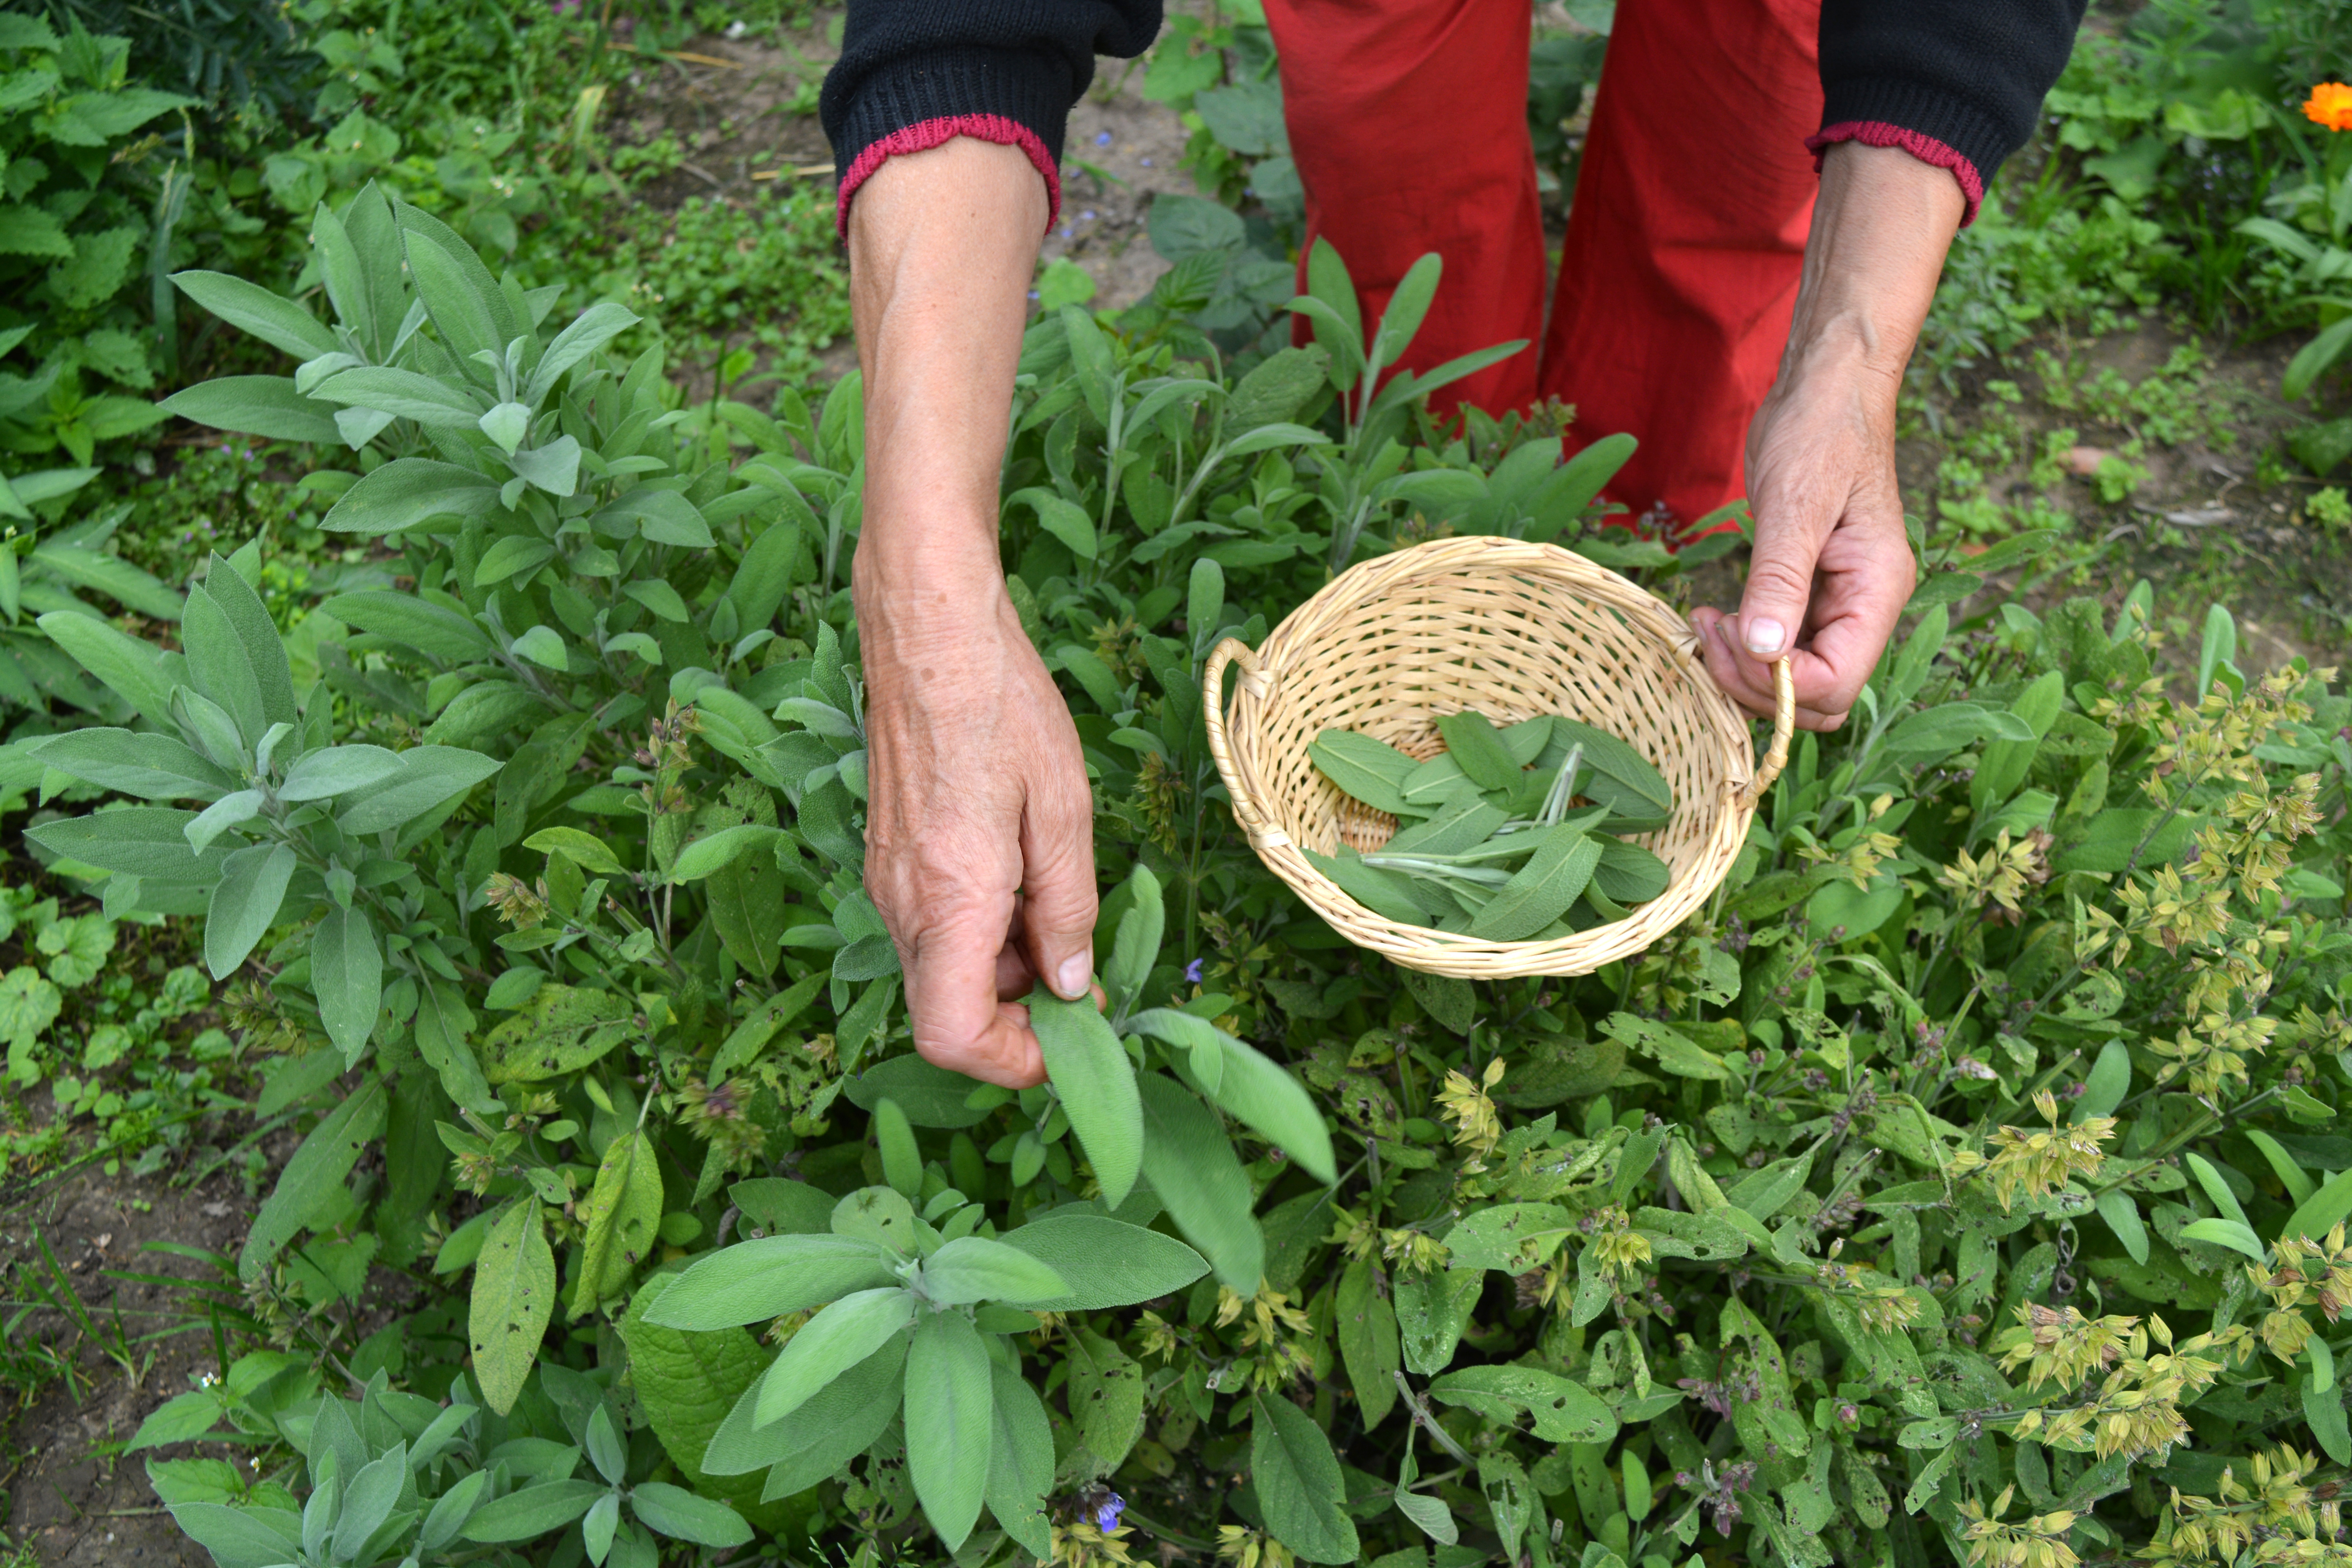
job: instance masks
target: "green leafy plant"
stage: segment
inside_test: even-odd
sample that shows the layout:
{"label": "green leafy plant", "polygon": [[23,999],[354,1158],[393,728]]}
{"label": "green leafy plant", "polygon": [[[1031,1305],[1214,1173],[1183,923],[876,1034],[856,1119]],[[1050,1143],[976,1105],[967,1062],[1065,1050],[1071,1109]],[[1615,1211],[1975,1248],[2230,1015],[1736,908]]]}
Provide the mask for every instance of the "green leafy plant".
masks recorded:
{"label": "green leafy plant", "polygon": [[[147,127],[194,100],[127,81],[128,41],[72,27],[61,37],[37,16],[0,17],[0,63],[13,87],[0,113],[0,154],[7,160],[0,192],[0,357],[16,354],[38,366],[30,376],[0,373],[0,448],[35,457],[62,448],[85,467],[98,444],[150,427],[160,417],[146,398],[85,390],[86,378],[140,391],[153,386],[157,353],[132,288],[155,270],[168,247],[175,189],[184,195],[184,175],[167,174],[159,184],[139,167],[160,143]],[[22,497],[0,509],[22,516]],[[57,494],[38,476],[36,493]]]}
{"label": "green leafy plant", "polygon": [[[867,729],[845,579],[859,527],[860,389],[681,406],[655,352],[611,360],[633,312],[605,304],[569,320],[431,216],[374,190],[313,217],[320,310],[218,275],[182,279],[192,299],[295,361],[292,375],[220,378],[175,395],[175,413],[313,450],[325,532],[373,542],[414,589],[340,592],[299,647],[272,622],[258,549],[209,563],[168,650],[64,612],[127,722],[16,743],[28,766],[172,800],[46,818],[32,837],[107,906],[198,914],[249,1049],[275,1047],[268,1109],[308,1126],[236,1260],[258,1350],[156,1415],[147,1447],[235,1429],[265,1458],[261,1480],[156,1468],[184,1527],[225,1563],[445,1561],[502,1551],[646,1563],[657,1536],[908,1560],[1115,1562],[1154,1542],[1257,1564],[1420,1553],[1605,1566],[1697,1551],[1802,1563],[1979,1556],[2011,1568],[2113,1551],[2233,1562],[2260,1518],[2285,1553],[2326,1550],[2315,1498],[2352,1468],[2322,1289],[2343,1258],[2352,933],[2344,915],[2349,700],[2321,670],[2247,679],[2229,614],[2209,616],[2188,701],[2169,698],[2149,650],[2150,594],[1954,618],[1984,575],[2034,559],[2046,531],[1930,567],[1911,619],[1838,735],[1801,738],[1718,897],[1671,940],[1589,977],[1471,984],[1372,963],[1307,913],[1234,833],[1206,742],[1199,669],[1223,636],[1251,640],[1349,562],[1448,530],[1554,541],[1668,588],[1703,553],[1594,526],[1625,437],[1561,462],[1556,427],[1425,416],[1426,378],[1388,377],[1440,281],[1433,258],[1369,324],[1335,255],[1308,257],[1313,343],[1231,374],[1211,338],[1157,306],[1124,320],[1055,310],[1024,342],[1003,483],[1006,593],[1069,701],[1097,802],[1102,1005],[1031,998],[1053,1082],[1014,1094],[933,1068],[908,1049],[896,949],[862,884]],[[384,1335],[352,1343],[331,1311],[389,1262],[429,1287]]]}

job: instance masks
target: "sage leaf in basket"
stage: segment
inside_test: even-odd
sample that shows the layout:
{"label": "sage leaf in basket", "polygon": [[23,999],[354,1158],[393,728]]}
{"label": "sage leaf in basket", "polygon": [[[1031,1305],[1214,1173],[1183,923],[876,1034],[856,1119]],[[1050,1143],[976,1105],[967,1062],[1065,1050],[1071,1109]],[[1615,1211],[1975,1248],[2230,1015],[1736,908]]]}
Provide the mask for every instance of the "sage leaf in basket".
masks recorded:
{"label": "sage leaf in basket", "polygon": [[1476,710],[1466,710],[1438,718],[1437,727],[1446,744],[1446,754],[1455,759],[1464,773],[1484,791],[1516,789],[1523,780],[1522,764],[1511,754],[1493,723]]}
{"label": "sage leaf in basket", "polygon": [[1670,870],[1659,858],[1642,847],[1616,838],[1602,839],[1601,858],[1593,871],[1590,891],[1595,889],[1617,904],[1639,904],[1663,896],[1671,879]]}
{"label": "sage leaf in basket", "polygon": [[1407,809],[1400,790],[1404,781],[1417,767],[1415,760],[1392,747],[1364,734],[1337,729],[1325,731],[1308,746],[1309,756],[1320,772],[1347,795],[1373,808],[1398,816]]}
{"label": "sage leaf in basket", "polygon": [[1508,819],[1507,812],[1475,794],[1465,794],[1450,801],[1426,820],[1400,830],[1382,849],[1389,854],[1449,855],[1469,850],[1484,843]]}
{"label": "sage leaf in basket", "polygon": [[1526,865],[1495,893],[1471,921],[1470,933],[1484,940],[1527,941],[1561,919],[1584,892],[1603,851],[1601,840],[1565,824],[1548,831]]}
{"label": "sage leaf in basket", "polygon": [[1365,866],[1354,850],[1343,846],[1334,857],[1301,847],[1307,859],[1358,903],[1386,919],[1408,925],[1424,925],[1430,917],[1414,898],[1406,878]]}
{"label": "sage leaf in basket", "polygon": [[1572,745],[1581,745],[1583,763],[1589,774],[1584,792],[1593,801],[1612,805],[1622,816],[1669,816],[1673,803],[1673,792],[1662,775],[1631,744],[1603,730],[1562,717],[1554,718],[1542,765],[1555,765]]}

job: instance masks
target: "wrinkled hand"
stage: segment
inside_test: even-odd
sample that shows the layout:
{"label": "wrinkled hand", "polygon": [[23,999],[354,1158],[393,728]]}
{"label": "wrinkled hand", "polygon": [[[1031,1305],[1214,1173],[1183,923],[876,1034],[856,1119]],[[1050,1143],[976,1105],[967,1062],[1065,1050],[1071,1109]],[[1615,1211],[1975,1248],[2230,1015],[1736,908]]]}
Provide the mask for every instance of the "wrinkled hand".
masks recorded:
{"label": "wrinkled hand", "polygon": [[1709,668],[1726,690],[1752,711],[1769,716],[1774,707],[1774,663],[1790,649],[1799,725],[1826,731],[1841,725],[1879,658],[1916,583],[1916,563],[1906,538],[1894,465],[1895,384],[1864,367],[1801,375],[1777,385],[1751,427],[1747,462],[1757,537],[1742,605],[1735,616],[1703,607],[1693,614]]}
{"label": "wrinkled hand", "polygon": [[1009,1088],[1026,1088],[1045,1079],[1039,1044],[1019,999],[1041,979],[1065,998],[1087,993],[1097,900],[1092,856],[1090,794],[1078,737],[1066,705],[993,574],[942,590],[939,581],[911,591],[869,584],[862,559],[857,598],[866,672],[869,769],[866,884],[900,953],[916,1047],[926,1061]]}
{"label": "wrinkled hand", "polygon": [[1840,726],[1874,669],[1916,580],[1897,491],[1894,447],[1897,391],[1967,201],[1953,174],[1899,150],[1847,142],[1828,150],[1786,353],[1774,386],[1749,429],[1746,464],[1756,532],[1748,582],[1735,616],[1705,608],[1693,615],[1711,672],[1738,702],[1762,715],[1774,710],[1773,663],[1790,656],[1799,725],[1821,731]]}

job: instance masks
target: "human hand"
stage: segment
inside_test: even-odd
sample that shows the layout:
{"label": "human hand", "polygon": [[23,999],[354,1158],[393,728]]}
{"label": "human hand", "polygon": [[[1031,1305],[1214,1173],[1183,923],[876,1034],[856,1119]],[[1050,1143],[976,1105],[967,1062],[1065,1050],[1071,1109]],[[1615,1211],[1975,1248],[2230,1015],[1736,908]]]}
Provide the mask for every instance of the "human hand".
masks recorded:
{"label": "human hand", "polygon": [[1815,730],[1837,729],[1871,675],[1916,583],[1916,564],[1906,533],[1894,463],[1894,387],[1878,385],[1868,370],[1825,371],[1778,384],[1751,427],[1748,469],[1756,528],[1755,547],[1742,605],[1734,616],[1704,607],[1693,614],[1709,668],[1722,687],[1749,710],[1769,716],[1774,705],[1774,663],[1790,656],[1798,725]]}
{"label": "human hand", "polygon": [[1048,208],[1044,183],[1020,149],[960,137],[932,150],[892,157],[857,192],[849,222],[852,300],[865,384],[866,484],[853,582],[867,695],[868,782],[866,884],[900,953],[915,1043],[925,1060],[1010,1088],[1044,1081],[1042,1052],[1020,998],[1041,978],[1065,998],[1087,993],[1097,903],[1091,854],[1091,798],[1075,725],[1007,597],[998,557],[997,496],[1029,286]]}
{"label": "human hand", "polygon": [[874,582],[861,555],[858,600],[866,678],[869,773],[866,884],[900,952],[916,1047],[926,1060],[989,1082],[1022,1089],[1045,1080],[1042,1053],[1025,1008],[1015,1004],[1040,981],[1065,998],[1087,994],[1097,904],[1091,847],[1091,797],[1079,741],[1066,706],[1020,624],[999,579],[943,593],[894,592]]}
{"label": "human hand", "polygon": [[1769,716],[1774,707],[1773,663],[1790,657],[1799,725],[1815,731],[1838,728],[1871,676],[1916,583],[1916,567],[1906,533],[1895,466],[1895,410],[1902,377],[1966,202],[1954,176],[1900,150],[1845,142],[1828,151],[1789,343],[1775,384],[1748,431],[1747,469],[1756,531],[1748,581],[1736,616],[1701,608],[1693,616],[1710,671],[1726,690],[1751,711]]}

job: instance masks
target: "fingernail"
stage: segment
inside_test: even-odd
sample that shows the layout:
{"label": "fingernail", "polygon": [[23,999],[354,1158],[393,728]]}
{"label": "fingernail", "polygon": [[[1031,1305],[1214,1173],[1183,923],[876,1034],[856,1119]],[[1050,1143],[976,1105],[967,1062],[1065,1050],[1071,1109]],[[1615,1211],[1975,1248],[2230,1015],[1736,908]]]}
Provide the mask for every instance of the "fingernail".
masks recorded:
{"label": "fingernail", "polygon": [[1748,651],[1759,656],[1779,655],[1784,647],[1787,634],[1780,622],[1769,618],[1756,618],[1744,621],[1745,640]]}
{"label": "fingernail", "polygon": [[1058,992],[1066,999],[1075,999],[1086,993],[1090,976],[1090,961],[1087,956],[1079,955],[1066,960],[1060,969],[1056,984]]}

